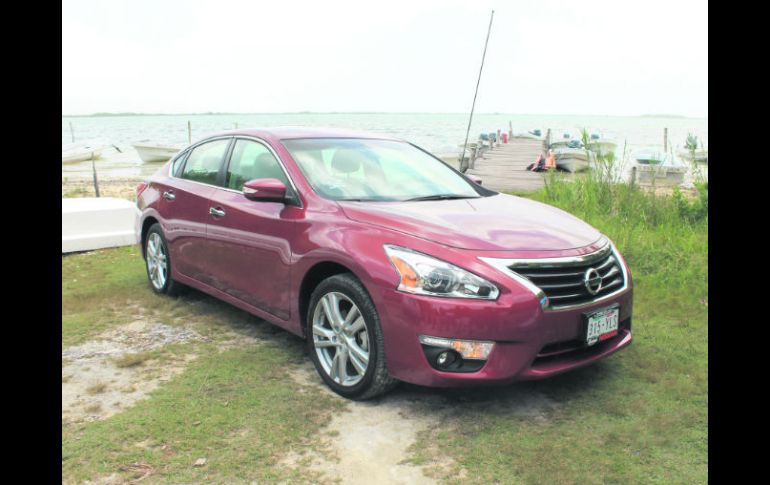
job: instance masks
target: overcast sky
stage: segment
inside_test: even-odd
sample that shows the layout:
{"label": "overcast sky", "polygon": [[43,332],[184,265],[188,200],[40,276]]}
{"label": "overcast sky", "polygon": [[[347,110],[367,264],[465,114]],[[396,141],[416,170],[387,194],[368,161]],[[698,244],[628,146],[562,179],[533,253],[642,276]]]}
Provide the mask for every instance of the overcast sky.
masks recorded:
{"label": "overcast sky", "polygon": [[62,113],[127,112],[179,113],[204,112],[384,111],[389,112],[466,112],[470,109],[491,9],[495,15],[476,107],[477,112],[536,114],[592,114],[607,115],[674,114],[708,117],[708,13],[706,0],[591,0],[569,1],[520,0],[298,1],[214,0],[62,0]]}

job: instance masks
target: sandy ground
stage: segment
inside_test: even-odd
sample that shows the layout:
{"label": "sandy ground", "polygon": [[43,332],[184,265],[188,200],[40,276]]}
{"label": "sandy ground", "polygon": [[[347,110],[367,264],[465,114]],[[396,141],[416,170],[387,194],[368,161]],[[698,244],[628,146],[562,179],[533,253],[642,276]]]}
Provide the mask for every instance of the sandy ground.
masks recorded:
{"label": "sandy ground", "polygon": [[189,329],[169,326],[161,323],[144,320],[137,320],[131,323],[106,332],[81,345],[65,348],[62,352],[62,422],[92,421],[106,418],[120,412],[130,406],[163,383],[184,370],[186,364],[197,356],[191,353],[165,358],[161,361],[148,357],[135,365],[119,366],[120,359],[127,356],[142,355],[151,355],[150,352],[172,343],[182,344],[201,339],[200,335]]}
{"label": "sandy ground", "polygon": [[[98,178],[100,194],[103,197],[114,197],[127,199],[132,201],[136,201],[136,186],[145,179],[141,177],[105,177],[103,178]],[[62,197],[95,197],[95,192],[93,179],[80,177],[62,177]]]}
{"label": "sandy ground", "polygon": [[[318,437],[322,444],[317,448],[325,452],[305,451],[301,453],[290,452],[282,461],[280,465],[292,468],[305,467],[319,473],[330,482],[344,485],[365,483],[375,485],[398,484],[434,484],[439,483],[434,477],[450,469],[455,464],[437,449],[430,455],[443,457],[419,466],[409,463],[410,447],[414,445],[419,433],[439,426],[442,418],[459,413],[505,413],[509,415],[526,417],[536,420],[546,420],[546,414],[557,406],[543,394],[519,387],[491,388],[480,391],[431,389],[406,384],[402,384],[387,395],[371,401],[361,402],[347,401],[346,409],[333,417],[323,435]],[[325,385],[309,360],[306,364],[292,372],[292,377],[300,384],[313,386],[334,395]],[[458,473],[464,478],[467,473],[464,469]]]}

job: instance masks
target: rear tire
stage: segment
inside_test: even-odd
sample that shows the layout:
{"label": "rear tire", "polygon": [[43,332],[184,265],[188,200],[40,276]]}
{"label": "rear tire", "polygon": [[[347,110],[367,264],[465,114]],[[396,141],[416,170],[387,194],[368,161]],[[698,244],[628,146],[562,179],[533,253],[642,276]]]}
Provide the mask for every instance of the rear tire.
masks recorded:
{"label": "rear tire", "polygon": [[149,228],[144,242],[146,267],[149,282],[152,289],[155,293],[175,296],[179,294],[183,288],[182,284],[177,282],[172,278],[171,261],[166,240],[161,227],[160,223],[155,223]]}
{"label": "rear tire", "polygon": [[326,384],[339,395],[352,400],[366,400],[387,392],[397,385],[398,381],[390,376],[386,368],[383,338],[378,314],[372,301],[361,282],[351,274],[346,273],[332,276],[324,280],[316,287],[311,296],[307,314],[306,331],[309,352],[317,371]]}

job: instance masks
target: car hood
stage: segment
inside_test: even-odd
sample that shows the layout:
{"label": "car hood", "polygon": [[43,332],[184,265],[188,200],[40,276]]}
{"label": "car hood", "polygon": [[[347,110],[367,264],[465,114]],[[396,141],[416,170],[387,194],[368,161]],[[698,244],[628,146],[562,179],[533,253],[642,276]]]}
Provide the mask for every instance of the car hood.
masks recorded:
{"label": "car hood", "polygon": [[487,251],[565,250],[587,246],[601,238],[601,234],[583,221],[557,208],[524,198],[503,194],[470,199],[400,202],[339,202],[346,216],[353,220],[394,230],[456,248]]}

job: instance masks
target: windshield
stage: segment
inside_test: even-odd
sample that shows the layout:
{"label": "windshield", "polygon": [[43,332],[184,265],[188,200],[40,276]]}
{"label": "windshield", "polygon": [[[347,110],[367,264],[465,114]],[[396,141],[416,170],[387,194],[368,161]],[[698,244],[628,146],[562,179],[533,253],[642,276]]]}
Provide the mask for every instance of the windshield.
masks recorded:
{"label": "windshield", "polygon": [[472,183],[467,181],[442,162],[408,143],[388,140],[362,139],[321,138],[284,140],[283,144],[289,151],[313,189],[321,196],[335,200],[398,201],[417,199],[475,198],[480,196]]}

